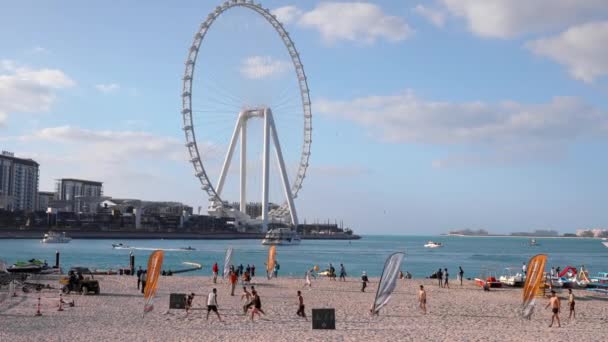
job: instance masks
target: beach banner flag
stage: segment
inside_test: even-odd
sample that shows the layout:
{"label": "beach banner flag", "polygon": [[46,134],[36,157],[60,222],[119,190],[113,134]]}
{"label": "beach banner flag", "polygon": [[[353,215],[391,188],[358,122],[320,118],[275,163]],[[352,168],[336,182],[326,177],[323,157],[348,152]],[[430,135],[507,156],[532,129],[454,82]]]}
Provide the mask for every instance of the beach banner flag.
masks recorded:
{"label": "beach banner flag", "polygon": [[228,247],[225,254],[224,268],[223,271],[223,278],[225,278],[228,276],[230,269],[230,265],[232,261],[233,249],[232,247]]}
{"label": "beach banner flag", "polygon": [[390,255],[386,260],[375,298],[372,308],[372,313],[375,314],[384,306],[388,303],[394,290],[396,287],[400,271],[402,261],[406,254],[402,252],[397,252]]}
{"label": "beach banner flag", "polygon": [[155,250],[150,256],[148,261],[147,274],[147,279],[145,288],[144,293],[144,298],[145,302],[144,307],[144,314],[153,310],[153,299],[155,295],[157,288],[158,284],[158,280],[161,273],[162,265],[164,256],[164,252],[160,250]]}
{"label": "beach banner flag", "polygon": [[276,260],[276,246],[272,245],[269,249],[267,263],[266,262],[268,278],[272,278],[275,264]]}
{"label": "beach banner flag", "polygon": [[526,275],[526,280],[523,288],[522,299],[522,316],[529,319],[533,312],[535,302],[534,298],[542,282],[547,256],[548,255],[540,254],[531,258],[528,264]]}

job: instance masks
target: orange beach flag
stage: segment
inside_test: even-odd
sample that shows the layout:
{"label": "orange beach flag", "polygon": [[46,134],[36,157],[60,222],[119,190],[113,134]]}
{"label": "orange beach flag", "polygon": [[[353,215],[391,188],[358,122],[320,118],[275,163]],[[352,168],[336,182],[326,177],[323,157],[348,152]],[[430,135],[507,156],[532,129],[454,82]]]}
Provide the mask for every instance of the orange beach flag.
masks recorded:
{"label": "orange beach flag", "polygon": [[267,261],[266,266],[267,266],[267,270],[268,278],[272,278],[276,260],[276,246],[272,245],[269,249]]}
{"label": "orange beach flag", "polygon": [[534,299],[543,279],[544,271],[547,258],[547,255],[540,254],[531,258],[528,264],[526,275],[526,280],[523,288],[522,301],[522,314],[525,318],[529,318],[532,315],[534,303]]}
{"label": "orange beach flag", "polygon": [[153,306],[152,302],[156,292],[158,284],[158,280],[161,272],[164,255],[164,252],[160,250],[155,250],[150,256],[148,261],[147,274],[147,279],[145,288],[144,293],[144,314],[153,310]]}

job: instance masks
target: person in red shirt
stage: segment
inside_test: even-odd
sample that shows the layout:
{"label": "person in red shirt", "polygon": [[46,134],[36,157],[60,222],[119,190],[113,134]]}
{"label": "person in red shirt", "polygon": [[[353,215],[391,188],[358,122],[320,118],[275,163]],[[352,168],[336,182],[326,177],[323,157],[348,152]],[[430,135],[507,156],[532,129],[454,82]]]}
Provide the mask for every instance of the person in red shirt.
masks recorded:
{"label": "person in red shirt", "polygon": [[234,292],[238,279],[237,273],[235,271],[231,271],[229,277],[231,285],[231,296],[234,296]]}
{"label": "person in red shirt", "polygon": [[214,264],[212,268],[213,274],[213,283],[215,284],[217,282],[217,278],[219,270],[219,268],[217,263],[218,262],[214,263]]}

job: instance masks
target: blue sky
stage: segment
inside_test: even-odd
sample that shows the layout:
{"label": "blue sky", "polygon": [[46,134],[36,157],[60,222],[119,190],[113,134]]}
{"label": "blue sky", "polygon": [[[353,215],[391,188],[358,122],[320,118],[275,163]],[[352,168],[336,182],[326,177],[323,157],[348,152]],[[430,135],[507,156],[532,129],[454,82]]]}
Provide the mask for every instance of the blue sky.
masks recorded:
{"label": "blue sky", "polygon": [[[547,229],[566,231],[587,227],[606,227],[607,221],[603,200],[607,192],[608,81],[608,8],[603,0],[530,0],[524,4],[506,0],[440,0],[432,1],[263,1],[285,25],[298,49],[307,72],[313,105],[313,140],[310,170],[296,202],[300,216],[308,221],[338,219],[361,233],[424,234],[463,228],[483,228],[495,232]],[[187,160],[180,120],[181,80],[188,49],[199,25],[218,4],[211,1],[182,1],[176,4],[161,1],[101,2],[58,1],[50,2],[19,1],[4,4],[0,18],[0,146],[21,156],[34,158],[41,163],[40,190],[51,190],[55,178],[76,177],[104,181],[106,196],[176,201],[206,207],[207,201]],[[215,22],[202,46],[195,82],[195,109],[199,109],[200,145],[211,146],[206,156],[211,175],[217,173],[238,109],[247,105],[274,105],[280,137],[291,171],[295,170],[301,136],[294,76],[280,39],[261,18],[248,10],[229,10]],[[255,141],[251,147],[251,199],[256,201],[259,180]],[[237,200],[235,170],[231,170],[231,182],[226,191],[230,200]],[[272,199],[281,200],[278,182],[273,182]],[[250,138],[254,142],[259,135],[252,127]]]}

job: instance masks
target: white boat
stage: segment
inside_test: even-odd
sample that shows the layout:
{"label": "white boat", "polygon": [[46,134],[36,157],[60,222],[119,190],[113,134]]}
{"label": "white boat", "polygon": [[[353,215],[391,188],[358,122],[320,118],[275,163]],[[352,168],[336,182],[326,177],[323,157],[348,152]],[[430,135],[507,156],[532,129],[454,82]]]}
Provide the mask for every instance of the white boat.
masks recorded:
{"label": "white boat", "polygon": [[436,248],[443,247],[443,244],[439,242],[428,241],[424,246],[426,248]]}
{"label": "white boat", "polygon": [[506,267],[505,270],[504,274],[500,276],[498,280],[503,284],[509,286],[518,287],[523,286],[524,282],[524,276],[520,273],[518,272],[518,268],[516,267]]}
{"label": "white boat", "polygon": [[301,240],[299,236],[296,232],[289,228],[275,228],[269,230],[262,241],[262,245],[296,245],[300,244]]}
{"label": "white boat", "polygon": [[606,247],[608,247],[608,242],[602,242],[602,244]]}
{"label": "white boat", "polygon": [[539,246],[540,244],[534,239],[530,239],[529,242],[529,246]]}
{"label": "white boat", "polygon": [[42,240],[42,243],[69,243],[71,240],[71,238],[66,236],[65,232],[61,233],[50,231],[48,233],[44,234],[44,236]]}

